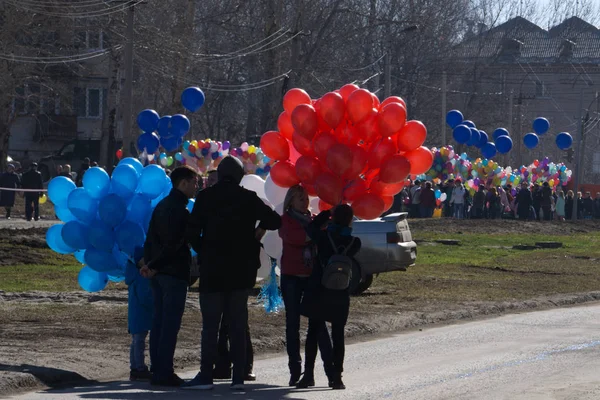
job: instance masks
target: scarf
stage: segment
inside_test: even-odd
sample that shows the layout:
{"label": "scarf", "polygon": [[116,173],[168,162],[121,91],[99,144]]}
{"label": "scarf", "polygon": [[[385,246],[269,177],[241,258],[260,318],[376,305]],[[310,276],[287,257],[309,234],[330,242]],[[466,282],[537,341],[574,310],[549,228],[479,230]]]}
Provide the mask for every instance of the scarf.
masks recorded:
{"label": "scarf", "polygon": [[312,217],[309,211],[305,214],[291,208],[290,208],[287,212],[289,216],[296,220],[301,224],[303,228],[306,228],[312,221]]}

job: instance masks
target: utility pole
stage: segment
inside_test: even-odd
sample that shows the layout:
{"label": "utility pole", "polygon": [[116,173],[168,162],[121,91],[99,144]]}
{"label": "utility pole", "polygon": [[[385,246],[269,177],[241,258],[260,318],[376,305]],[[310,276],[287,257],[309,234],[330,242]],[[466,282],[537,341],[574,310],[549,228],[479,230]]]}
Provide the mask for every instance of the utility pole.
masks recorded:
{"label": "utility pole", "polygon": [[[508,119],[508,130],[511,135],[513,134],[513,109],[514,93],[512,89],[511,90],[509,97]],[[505,156],[504,165],[509,165],[510,163],[511,162],[507,163],[507,158],[509,159],[511,158],[510,153]],[[520,165],[515,166],[520,168]]]}
{"label": "utility pole", "polygon": [[[583,170],[581,166],[583,158],[582,156],[583,150],[583,118],[582,114],[583,110],[583,93],[584,89],[582,88],[580,92],[579,108],[578,127],[578,132],[576,144],[576,162],[575,167],[573,172],[574,178],[574,191],[576,195],[579,189],[580,181],[580,174]],[[578,209],[577,208],[577,197],[575,197],[573,203],[573,207],[572,220],[576,221]]]}
{"label": "utility pole", "polygon": [[388,98],[391,94],[391,58],[390,51],[389,48],[387,54],[386,52],[385,61],[385,81],[384,94],[384,98]]}
{"label": "utility pole", "polygon": [[132,5],[128,7],[127,18],[127,23],[126,36],[127,40],[125,48],[124,65],[125,63],[125,82],[122,100],[123,112],[123,156],[126,157],[135,155],[131,152],[132,134],[132,106],[133,98],[132,93],[133,87],[132,83],[133,77],[133,50],[134,28],[134,6]]}
{"label": "utility pole", "polygon": [[441,125],[442,145],[445,146],[447,145],[446,130],[446,119],[447,97],[446,99],[447,91],[447,75],[445,70],[442,75],[442,104],[441,121]]}

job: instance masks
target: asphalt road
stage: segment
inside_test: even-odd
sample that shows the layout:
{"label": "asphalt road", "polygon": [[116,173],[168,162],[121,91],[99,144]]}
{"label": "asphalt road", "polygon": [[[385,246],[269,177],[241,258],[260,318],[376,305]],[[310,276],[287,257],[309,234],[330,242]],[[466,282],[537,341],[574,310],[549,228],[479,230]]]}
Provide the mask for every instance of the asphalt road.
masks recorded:
{"label": "asphalt road", "polygon": [[[285,386],[288,378],[286,357],[282,355],[257,361],[255,367],[259,382],[248,384],[246,394],[231,393],[227,382],[219,383],[212,392],[150,391],[148,384],[131,384],[127,382],[113,382],[95,386],[20,395],[16,399],[185,399],[208,398],[289,399],[512,399],[600,399],[600,303],[588,306],[504,316],[498,318],[429,329],[347,346],[344,379],[347,387],[346,391],[334,391],[326,387],[326,381],[321,368],[316,369],[318,387],[308,390],[292,390]],[[195,372],[189,372],[184,377],[192,377]]]}

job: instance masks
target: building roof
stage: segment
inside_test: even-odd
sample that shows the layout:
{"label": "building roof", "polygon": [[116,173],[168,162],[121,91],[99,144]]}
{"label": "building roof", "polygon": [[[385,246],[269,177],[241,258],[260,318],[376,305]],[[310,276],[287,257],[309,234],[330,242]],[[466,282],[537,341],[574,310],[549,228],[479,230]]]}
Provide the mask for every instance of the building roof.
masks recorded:
{"label": "building roof", "polygon": [[490,62],[503,63],[585,63],[600,64],[600,30],[594,26],[577,17],[572,17],[555,26],[548,31],[521,17],[515,17],[505,23],[476,35],[472,35],[456,46],[454,50],[455,55],[465,60],[487,58]]}

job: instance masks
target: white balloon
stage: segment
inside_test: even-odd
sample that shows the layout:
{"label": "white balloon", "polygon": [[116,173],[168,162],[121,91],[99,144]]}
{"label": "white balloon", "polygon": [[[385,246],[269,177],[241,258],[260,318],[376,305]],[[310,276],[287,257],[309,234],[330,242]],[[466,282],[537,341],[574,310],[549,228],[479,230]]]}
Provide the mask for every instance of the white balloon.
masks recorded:
{"label": "white balloon", "polygon": [[447,195],[446,193],[442,193],[440,196],[440,201],[443,202],[447,199]]}
{"label": "white balloon", "polygon": [[266,198],[265,189],[265,181],[257,175],[250,174],[244,176],[240,184],[243,187],[247,189],[255,192],[261,198]]}
{"label": "white balloon", "polygon": [[288,189],[277,186],[272,180],[270,174],[265,181],[264,189],[266,197],[271,204],[277,205],[283,203]]}
{"label": "white balloon", "polygon": [[283,203],[281,203],[276,206],[275,206],[274,210],[280,215],[283,215],[283,205],[284,207]]}
{"label": "white balloon", "polygon": [[262,240],[266,254],[273,258],[279,259],[282,255],[283,246],[282,241],[277,231],[268,231],[265,235]]}
{"label": "white balloon", "polygon": [[314,214],[318,214],[320,212],[319,205],[319,198],[317,197],[309,197],[309,207],[312,213]]}

